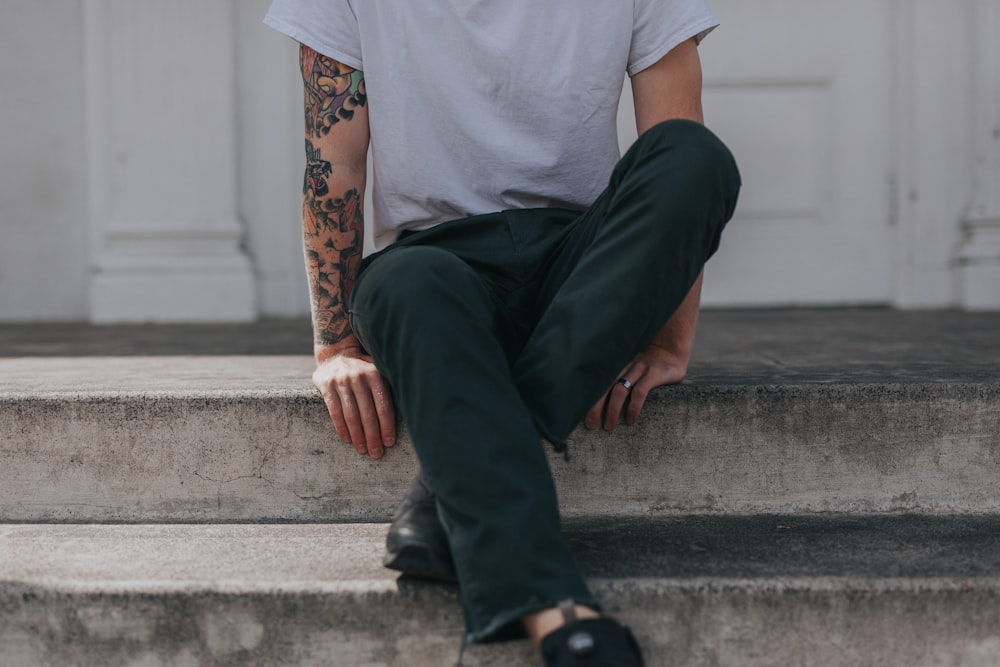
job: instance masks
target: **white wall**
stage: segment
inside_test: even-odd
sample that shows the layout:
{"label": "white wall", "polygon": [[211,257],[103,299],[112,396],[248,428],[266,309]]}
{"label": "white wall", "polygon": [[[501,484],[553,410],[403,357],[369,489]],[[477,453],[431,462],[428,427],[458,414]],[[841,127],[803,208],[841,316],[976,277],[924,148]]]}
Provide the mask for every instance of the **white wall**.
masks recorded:
{"label": "white wall", "polygon": [[901,2],[897,35],[888,36],[896,41],[897,68],[901,73],[896,82],[897,103],[911,112],[900,117],[896,128],[899,226],[896,247],[897,303],[905,307],[930,307],[956,305],[961,302],[961,291],[953,261],[959,238],[959,223],[972,195],[973,162],[972,99],[975,85],[971,66],[973,45],[971,2],[950,3],[919,0],[915,2]]}
{"label": "white wall", "polygon": [[301,79],[298,73],[298,50],[294,42],[261,24],[271,0],[239,0],[237,22],[238,128],[239,212],[246,225],[256,271],[258,303],[262,314],[279,317],[307,314],[309,307],[302,255],[299,211],[304,160]]}
{"label": "white wall", "polygon": [[[0,321],[49,320],[201,320],[303,315],[308,311],[298,223],[302,160],[301,97],[295,44],[259,24],[270,0],[4,0],[0,10]],[[887,110],[871,117],[886,166],[877,170],[881,197],[874,219],[891,226],[885,260],[889,275],[872,290],[876,302],[914,308],[949,306],[1000,309],[1000,61],[994,35],[1000,34],[1000,3],[996,0],[878,0],[881,27],[863,41],[881,40],[873,54],[880,102]],[[740,110],[720,107],[718,90],[786,85],[777,72],[743,72],[747,49],[766,42],[778,58],[788,31],[768,36],[768,21],[740,35],[744,0],[714,0],[724,26],[704,44],[709,113],[732,133],[742,132]],[[864,47],[849,35],[824,34],[808,4],[835,12],[826,0],[757,0],[755,12],[787,18],[791,6],[812,26],[794,42],[807,51],[813,34],[829,49],[844,48],[846,61],[864,62],[846,51]],[[738,303],[781,303],[774,277],[756,280],[735,259],[727,264],[740,288]],[[744,155],[746,184],[781,180],[758,155]],[[865,106],[864,94],[833,97],[836,118],[856,118],[844,105]],[[818,81],[835,92],[844,90],[846,79],[830,68]],[[137,89],[159,91],[171,104],[161,105],[133,98]],[[827,281],[814,291],[827,303],[836,302],[836,288]],[[630,137],[632,120],[626,108],[621,115],[622,136]],[[807,265],[785,280],[809,281]],[[148,88],[143,73],[156,72],[158,87]],[[723,286],[712,284],[708,296],[724,294]],[[850,203],[851,191],[830,195]],[[842,5],[856,9],[867,3],[853,0]],[[733,145],[754,145],[734,135]],[[768,131],[782,131],[779,118]],[[795,138],[783,150],[795,150]]]}
{"label": "white wall", "polygon": [[237,124],[240,114],[236,92],[236,27],[239,3],[230,0],[83,0],[89,228],[94,267],[89,280],[90,318],[95,322],[196,321],[249,321],[257,316],[256,282],[246,246],[245,227],[238,214]]}
{"label": "white wall", "polygon": [[72,0],[4,0],[0,10],[0,321],[85,319],[88,313],[87,294],[88,252],[85,190],[81,12],[79,2]]}

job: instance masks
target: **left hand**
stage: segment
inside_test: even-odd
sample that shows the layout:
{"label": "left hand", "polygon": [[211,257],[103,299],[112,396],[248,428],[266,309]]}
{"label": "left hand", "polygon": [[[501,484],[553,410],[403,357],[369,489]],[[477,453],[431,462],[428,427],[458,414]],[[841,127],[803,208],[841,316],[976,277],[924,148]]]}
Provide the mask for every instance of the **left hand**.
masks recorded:
{"label": "left hand", "polygon": [[[673,353],[655,344],[650,344],[621,372],[615,382],[590,410],[584,418],[584,427],[593,430],[600,426],[603,413],[603,428],[611,432],[619,422],[624,407],[626,424],[632,425],[637,421],[649,393],[655,387],[683,382],[687,371],[687,359],[681,359]],[[632,385],[630,390],[617,380],[623,378],[627,379]]]}

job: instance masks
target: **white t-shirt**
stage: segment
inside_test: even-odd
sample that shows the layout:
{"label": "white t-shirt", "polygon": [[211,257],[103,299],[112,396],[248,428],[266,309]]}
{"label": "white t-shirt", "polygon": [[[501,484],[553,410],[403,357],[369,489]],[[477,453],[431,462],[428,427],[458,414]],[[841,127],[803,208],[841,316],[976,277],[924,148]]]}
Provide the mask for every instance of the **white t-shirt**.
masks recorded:
{"label": "white t-shirt", "polygon": [[375,245],[380,248],[394,241],[401,229],[424,229],[452,219],[513,208],[558,207],[583,210],[604,190],[619,155],[615,117],[626,71],[631,76],[653,64],[675,46],[694,36],[699,40],[719,24],[704,0],[274,0],[264,23],[321,53],[365,73],[372,145]]}

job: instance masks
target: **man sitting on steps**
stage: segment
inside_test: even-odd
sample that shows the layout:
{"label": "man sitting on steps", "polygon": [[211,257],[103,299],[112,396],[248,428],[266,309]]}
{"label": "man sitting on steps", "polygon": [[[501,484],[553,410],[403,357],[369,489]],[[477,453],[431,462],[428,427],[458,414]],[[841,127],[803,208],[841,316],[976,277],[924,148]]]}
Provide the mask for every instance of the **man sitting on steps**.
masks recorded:
{"label": "man sitting on steps", "polygon": [[[315,332],[316,382],[340,437],[376,460],[394,443],[397,408],[408,426],[422,470],[389,529],[386,564],[405,573],[459,581],[468,641],[487,642],[527,633],[549,665],[642,665],[639,648],[627,628],[604,616],[580,575],[561,531],[556,494],[541,440],[564,452],[568,436],[582,419],[588,429],[636,421],[651,388],[683,380],[691,351],[699,306],[702,266],[713,253],[735,206],[740,176],[726,147],[702,125],[699,43],[718,23],[703,0],[274,0],[266,22],[299,42],[305,93],[306,141],[303,223]],[[619,161],[616,108],[626,72],[632,79],[639,139]],[[374,238],[380,251],[362,260],[368,141],[374,160]]]}

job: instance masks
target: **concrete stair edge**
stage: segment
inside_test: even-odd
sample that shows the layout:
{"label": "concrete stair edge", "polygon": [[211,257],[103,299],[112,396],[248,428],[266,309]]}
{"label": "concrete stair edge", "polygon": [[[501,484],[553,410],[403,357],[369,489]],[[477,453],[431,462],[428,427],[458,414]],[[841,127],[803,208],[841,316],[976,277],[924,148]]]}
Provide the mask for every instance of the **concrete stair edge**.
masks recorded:
{"label": "concrete stair edge", "polygon": [[[429,666],[455,664],[461,635],[461,618],[455,587],[396,579],[377,565],[385,525],[324,526],[0,526],[0,665],[252,665]],[[842,517],[831,519],[792,517],[786,529],[767,519],[670,520],[645,530],[633,521],[634,545],[623,545],[620,526],[569,525],[572,544],[606,610],[631,625],[643,644],[650,667],[729,665],[993,665],[1000,645],[1000,577],[996,577],[998,518]],[[538,665],[526,642],[471,648],[464,665]],[[594,573],[629,552],[637,556],[634,576]],[[765,551],[768,571],[740,576],[711,575],[712,567],[747,572]],[[949,559],[949,548],[969,551],[965,558]],[[682,549],[687,539],[709,551]],[[664,558],[657,538],[672,547]],[[672,562],[680,574],[666,571]],[[646,532],[656,543],[643,543]]]}
{"label": "concrete stair edge", "polygon": [[[860,385],[820,384],[766,386],[684,385],[654,391],[639,423],[607,433],[579,430],[572,435],[569,464],[556,454],[549,457],[567,516],[703,513],[865,512],[1000,513],[1000,386],[999,382]],[[417,464],[405,431],[382,462],[369,461],[338,441],[316,394],[300,390],[250,390],[187,395],[128,392],[101,397],[30,398],[0,393],[0,521],[351,521],[387,519],[411,478]]]}

